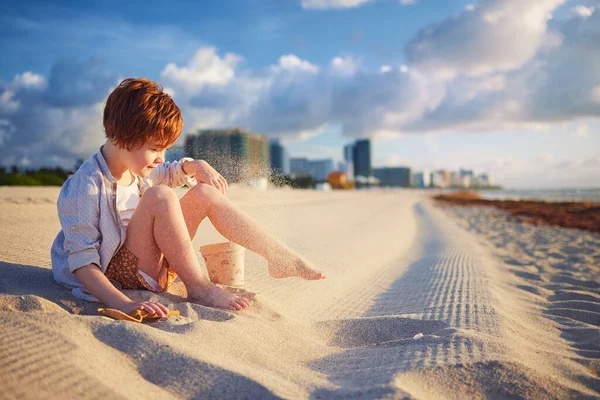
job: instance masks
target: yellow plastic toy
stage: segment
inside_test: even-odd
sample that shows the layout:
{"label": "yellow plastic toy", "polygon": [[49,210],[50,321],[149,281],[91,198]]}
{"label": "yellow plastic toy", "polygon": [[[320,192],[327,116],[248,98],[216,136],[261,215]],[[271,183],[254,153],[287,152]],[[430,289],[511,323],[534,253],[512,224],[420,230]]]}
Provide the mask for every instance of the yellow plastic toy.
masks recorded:
{"label": "yellow plastic toy", "polygon": [[[116,309],[104,308],[98,308],[97,311],[101,314],[108,317],[112,318],[116,320],[122,320],[134,322],[141,323],[145,320],[150,319],[156,319],[161,318],[156,314],[150,314],[144,310],[135,310],[128,314]],[[174,316],[179,316],[180,312],[177,310],[168,310],[168,314],[167,317]]]}

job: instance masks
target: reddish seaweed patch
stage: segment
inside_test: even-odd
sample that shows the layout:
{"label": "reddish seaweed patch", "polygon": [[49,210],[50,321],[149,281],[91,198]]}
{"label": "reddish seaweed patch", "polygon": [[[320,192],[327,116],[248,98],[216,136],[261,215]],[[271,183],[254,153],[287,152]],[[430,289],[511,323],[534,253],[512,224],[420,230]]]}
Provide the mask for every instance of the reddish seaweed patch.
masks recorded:
{"label": "reddish seaweed patch", "polygon": [[593,232],[600,232],[600,203],[590,202],[553,202],[522,200],[492,200],[482,199],[478,193],[468,192],[459,192],[455,193],[438,195],[433,197],[436,200],[444,203],[462,206],[486,206],[506,210],[514,217],[519,220],[536,225],[540,223],[557,226],[587,230]]}

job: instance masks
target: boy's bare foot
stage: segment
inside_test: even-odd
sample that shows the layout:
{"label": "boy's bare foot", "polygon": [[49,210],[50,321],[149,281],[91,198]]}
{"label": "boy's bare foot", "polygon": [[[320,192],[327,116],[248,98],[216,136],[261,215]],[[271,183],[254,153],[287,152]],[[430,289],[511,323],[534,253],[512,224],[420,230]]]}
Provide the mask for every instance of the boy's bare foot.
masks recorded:
{"label": "boy's bare foot", "polygon": [[188,294],[187,300],[191,302],[210,307],[234,310],[241,310],[247,308],[252,304],[252,300],[234,294],[212,283],[208,283],[207,285],[193,292]]}
{"label": "boy's bare foot", "polygon": [[320,271],[310,265],[305,261],[300,258],[293,257],[285,260],[270,261],[268,267],[269,273],[272,277],[276,278],[299,277],[308,280],[317,280],[324,279],[327,277],[325,272]]}

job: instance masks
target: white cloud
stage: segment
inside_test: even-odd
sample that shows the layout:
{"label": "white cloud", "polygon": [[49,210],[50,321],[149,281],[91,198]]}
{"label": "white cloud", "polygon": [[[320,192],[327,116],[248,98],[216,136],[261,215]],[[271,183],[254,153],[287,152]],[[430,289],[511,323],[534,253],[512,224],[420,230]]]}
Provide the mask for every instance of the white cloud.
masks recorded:
{"label": "white cloud", "polygon": [[570,137],[575,137],[587,139],[591,137],[588,126],[581,124],[583,125],[578,125],[574,131],[569,134]]}
{"label": "white cloud", "polygon": [[163,91],[171,96],[171,97],[175,97],[176,96],[176,92],[173,88],[169,87],[163,87]]}
{"label": "white cloud", "polygon": [[594,12],[595,11],[594,7],[587,7],[583,5],[579,5],[571,9],[571,11],[572,15],[577,16],[583,18],[587,18],[591,16]]}
{"label": "white cloud", "polygon": [[357,72],[360,62],[351,56],[341,57],[338,56],[333,59],[330,64],[331,71],[335,74],[343,76],[352,76]]}
{"label": "white cloud", "polygon": [[102,121],[102,114],[106,93],[114,86],[115,78],[104,72],[97,62],[71,63],[59,60],[52,68],[48,78],[28,72],[19,74],[10,82],[0,82],[0,157],[3,165],[18,165],[34,167],[60,165],[69,169],[77,157],[88,157],[104,140]]}
{"label": "white cloud", "polygon": [[180,87],[189,92],[194,92],[206,85],[224,85],[231,81],[235,75],[235,69],[242,60],[240,56],[230,53],[227,54],[222,58],[217,55],[215,47],[202,48],[197,51],[192,59],[185,67],[179,67],[173,63],[168,64],[161,73],[162,78],[174,86],[176,84]]}
{"label": "white cloud", "polygon": [[[329,124],[325,123],[325,124],[318,126],[313,129],[308,129],[299,131],[289,135],[289,139],[296,141],[305,141],[322,134],[329,128]],[[285,143],[288,141],[284,139],[281,143]],[[313,154],[311,157],[315,155]]]}
{"label": "white cloud", "polygon": [[302,60],[293,54],[289,54],[281,57],[280,56],[278,65],[272,68],[276,71],[297,71],[311,73],[317,73],[319,70],[318,66],[312,64],[306,60]]}
{"label": "white cloud", "polygon": [[468,11],[474,11],[475,9],[475,5],[473,4],[468,4],[465,6],[465,10]]}
{"label": "white cloud", "polygon": [[545,38],[549,14],[565,0],[541,0],[526,2],[519,0],[482,0],[475,9],[447,19],[422,30],[407,46],[407,55],[411,66],[433,74],[441,79],[451,79],[459,75],[481,76],[486,74],[509,71],[517,69],[533,58]]}
{"label": "white cloud", "polygon": [[18,88],[20,87],[29,88],[43,89],[47,87],[47,83],[44,77],[40,75],[28,71],[21,74],[16,75],[12,83]]}
{"label": "white cloud", "polygon": [[15,92],[7,87],[0,95],[0,113],[4,113],[8,114],[17,111],[21,103],[13,97],[15,97]]}
{"label": "white cloud", "polygon": [[380,68],[380,72],[382,73],[386,73],[391,71],[392,70],[391,66],[387,65],[382,65]]}
{"label": "white cloud", "polygon": [[7,138],[11,135],[15,133],[16,129],[12,123],[8,120],[4,119],[0,119],[0,146],[4,145]]}

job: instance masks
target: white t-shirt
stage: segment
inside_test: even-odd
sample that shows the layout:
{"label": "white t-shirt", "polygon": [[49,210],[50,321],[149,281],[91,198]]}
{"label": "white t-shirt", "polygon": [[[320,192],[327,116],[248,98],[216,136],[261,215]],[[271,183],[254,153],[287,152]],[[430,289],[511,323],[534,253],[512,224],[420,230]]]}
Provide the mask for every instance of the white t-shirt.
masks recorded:
{"label": "white t-shirt", "polygon": [[140,191],[138,185],[138,177],[135,176],[134,182],[128,186],[117,185],[117,192],[116,196],[117,200],[117,209],[120,215],[122,223],[125,229],[127,228],[129,221],[140,201]]}

